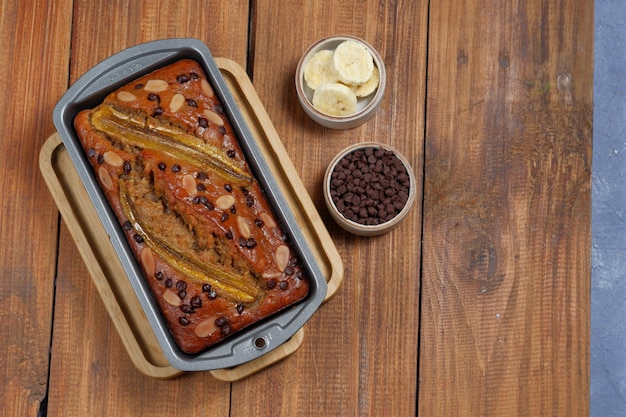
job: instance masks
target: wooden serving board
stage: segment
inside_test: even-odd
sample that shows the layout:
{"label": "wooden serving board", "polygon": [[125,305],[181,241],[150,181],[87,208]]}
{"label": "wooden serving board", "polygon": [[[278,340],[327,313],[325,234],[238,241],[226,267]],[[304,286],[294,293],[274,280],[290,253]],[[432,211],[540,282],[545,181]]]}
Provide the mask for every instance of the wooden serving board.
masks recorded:
{"label": "wooden serving board", "polygon": [[[64,220],[110,316],[134,365],[144,374],[154,378],[163,379],[173,378],[185,373],[172,367],[166,359],[151,328],[101,222],[92,220],[97,218],[97,213],[58,133],[54,133],[46,141],[40,153],[40,169]],[[313,252],[328,283],[328,291],[324,302],[331,298],[339,288],[343,279],[343,263],[329,234],[301,181],[276,131],[258,97],[245,71],[233,61],[225,58],[215,58],[218,66],[261,149]],[[231,382],[244,378],[288,356],[297,350],[302,343],[304,330],[300,329],[290,340],[262,357],[234,368],[210,371],[215,378]]]}

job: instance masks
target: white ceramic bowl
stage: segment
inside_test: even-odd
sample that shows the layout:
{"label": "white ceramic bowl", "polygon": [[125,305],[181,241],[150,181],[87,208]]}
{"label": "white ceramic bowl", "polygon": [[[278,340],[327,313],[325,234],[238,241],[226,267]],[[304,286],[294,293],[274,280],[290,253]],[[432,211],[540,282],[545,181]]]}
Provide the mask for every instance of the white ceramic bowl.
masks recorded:
{"label": "white ceramic bowl", "polygon": [[[409,212],[415,200],[416,188],[416,179],[410,164],[406,158],[397,150],[389,145],[373,142],[366,142],[352,145],[344,149],[335,156],[329,165],[326,171],[323,182],[323,193],[326,205],[332,217],[343,229],[354,234],[364,236],[374,236],[383,234],[393,229],[399,225]],[[333,199],[333,188],[336,192],[337,183],[332,184],[332,181],[338,179],[332,175],[339,163],[340,165],[346,156],[351,155],[355,152],[364,150],[372,147],[375,151],[380,149],[393,152],[395,156],[402,164],[408,177],[409,184],[408,189],[402,191],[407,193],[406,200],[395,216],[378,224],[366,225],[348,218],[339,210]],[[360,185],[365,188],[366,179],[363,176]],[[374,155],[374,161],[379,158]],[[380,197],[380,201],[385,197]],[[381,191],[385,192],[386,188]]]}
{"label": "white ceramic bowl", "polygon": [[[338,35],[319,40],[309,47],[300,60],[296,69],[295,82],[298,98],[302,107],[309,117],[321,125],[333,129],[350,129],[360,125],[370,119],[376,113],[384,94],[386,83],[386,72],[384,63],[378,52],[369,44],[365,41],[356,37],[349,35]],[[332,116],[321,112],[313,106],[312,101],[314,90],[309,87],[304,78],[304,69],[307,62],[313,55],[321,50],[335,50],[339,44],[347,40],[355,41],[361,44],[371,53],[374,64],[378,69],[380,78],[379,84],[375,92],[365,97],[358,98],[357,103],[357,108],[355,113],[347,116]]]}

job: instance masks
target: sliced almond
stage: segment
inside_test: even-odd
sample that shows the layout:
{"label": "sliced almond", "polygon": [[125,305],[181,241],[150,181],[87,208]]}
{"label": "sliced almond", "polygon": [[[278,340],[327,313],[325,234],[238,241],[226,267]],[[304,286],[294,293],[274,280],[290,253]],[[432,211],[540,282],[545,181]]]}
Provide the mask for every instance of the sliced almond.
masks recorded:
{"label": "sliced almond", "polygon": [[153,277],[156,269],[155,264],[154,256],[152,250],[146,245],[142,250],[140,256],[142,264],[146,273],[149,277]]}
{"label": "sliced almond", "polygon": [[265,225],[270,228],[275,228],[278,226],[277,225],[273,218],[268,213],[264,212],[263,212],[259,214],[260,221],[261,219]]}
{"label": "sliced almond", "polygon": [[197,193],[197,186],[196,181],[193,175],[189,174],[185,174],[182,179],[182,183],[183,187],[187,192],[188,194],[192,195],[196,195]]}
{"label": "sliced almond", "polygon": [[112,190],[113,188],[113,182],[111,177],[109,173],[106,168],[102,167],[101,166],[98,170],[98,174],[101,184],[108,190]]}
{"label": "sliced almond", "polygon": [[277,266],[280,271],[284,271],[288,264],[289,263],[290,251],[289,247],[285,245],[280,245],[275,252],[275,259]]}
{"label": "sliced almond", "polygon": [[121,157],[116,153],[112,151],[106,151],[103,156],[105,161],[109,164],[115,167],[118,167],[122,166],[124,161],[122,157]]}
{"label": "sliced almond", "polygon": [[179,110],[185,102],[185,98],[182,94],[178,93],[173,96],[173,97],[170,103],[169,108],[171,112],[175,112]]}
{"label": "sliced almond", "polygon": [[125,102],[131,102],[137,99],[137,96],[130,92],[125,91],[121,91],[117,93],[117,97],[120,101]]}
{"label": "sliced almond", "polygon": [[283,273],[281,272],[264,272],[261,276],[265,279],[280,278],[281,277]]}
{"label": "sliced almond", "polygon": [[249,225],[247,221],[244,217],[238,215],[237,220],[237,225],[240,232],[243,237],[247,239],[251,237],[251,230]]}
{"label": "sliced almond", "polygon": [[145,85],[144,89],[147,91],[152,92],[162,92],[167,90],[168,86],[168,85],[167,81],[158,79],[154,79],[152,80],[148,80]]}
{"label": "sliced almond", "polygon": [[204,93],[209,97],[213,97],[214,95],[213,89],[206,79],[201,79],[201,87]]}
{"label": "sliced almond", "polygon": [[230,208],[235,203],[235,199],[232,195],[228,194],[226,194],[221,196],[216,200],[215,204],[218,208],[222,210],[226,210]]}
{"label": "sliced almond", "polygon": [[218,329],[217,325],[215,323],[215,318],[209,318],[198,323],[194,330],[195,334],[199,337],[207,337]]}
{"label": "sliced almond", "polygon": [[164,291],[162,295],[164,300],[169,304],[173,306],[178,307],[182,305],[182,301],[178,295],[172,290],[168,288]]}
{"label": "sliced almond", "polygon": [[219,126],[223,126],[224,125],[224,121],[221,116],[220,116],[215,112],[209,109],[205,109],[203,113],[207,118],[210,121],[215,124]]}

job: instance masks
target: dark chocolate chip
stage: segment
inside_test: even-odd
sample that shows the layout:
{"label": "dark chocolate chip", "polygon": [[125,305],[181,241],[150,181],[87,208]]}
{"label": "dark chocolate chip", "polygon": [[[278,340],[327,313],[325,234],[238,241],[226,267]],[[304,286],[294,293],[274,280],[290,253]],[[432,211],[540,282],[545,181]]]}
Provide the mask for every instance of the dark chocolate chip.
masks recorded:
{"label": "dark chocolate chip", "polygon": [[177,76],[176,81],[181,84],[183,84],[189,81],[190,81],[190,77],[188,75],[184,74],[181,74]]}
{"label": "dark chocolate chip", "polygon": [[185,290],[187,288],[187,284],[186,282],[181,280],[176,283],[176,289],[180,291],[183,290]]}
{"label": "dark chocolate chip", "polygon": [[149,93],[147,97],[147,98],[149,101],[153,101],[160,102],[160,99],[159,95],[153,93]]}
{"label": "dark chocolate chip", "polygon": [[207,119],[203,117],[199,117],[198,120],[198,124],[203,128],[208,128],[209,124]]}
{"label": "dark chocolate chip", "polygon": [[219,317],[215,320],[215,325],[219,327],[221,327],[227,325],[229,322],[227,318],[223,316]]}
{"label": "dark chocolate chip", "polygon": [[171,169],[173,171],[171,172],[177,173],[181,170],[181,166],[178,164],[174,164]]}
{"label": "dark chocolate chip", "polygon": [[277,282],[276,280],[272,278],[273,279],[268,280],[266,284],[266,288],[270,290],[276,287],[277,286]]}
{"label": "dark chocolate chip", "polygon": [[89,148],[87,152],[87,156],[90,158],[93,158],[96,154],[96,152],[94,148]]}
{"label": "dark chocolate chip", "polygon": [[198,107],[197,102],[193,99],[186,99],[187,105],[191,107],[197,108]]}
{"label": "dark chocolate chip", "polygon": [[158,106],[154,111],[152,115],[154,116],[158,116],[163,114],[164,112],[163,108],[160,106]]}
{"label": "dark chocolate chip", "polygon": [[163,171],[164,170],[166,169],[166,164],[163,162],[159,162],[157,166],[159,170]]}
{"label": "dark chocolate chip", "polygon": [[190,305],[193,309],[197,309],[202,307],[202,301],[200,297],[198,296],[193,296],[190,301]]}
{"label": "dark chocolate chip", "polygon": [[132,170],[132,167],[130,162],[128,161],[124,161],[123,166],[123,170],[125,174],[129,174]]}
{"label": "dark chocolate chip", "polygon": [[188,318],[184,317],[180,317],[179,320],[179,324],[183,326],[186,326],[190,324],[190,320]]}
{"label": "dark chocolate chip", "polygon": [[225,190],[229,192],[232,192],[233,188],[231,184],[225,184],[224,187]]}
{"label": "dark chocolate chip", "polygon": [[238,313],[241,314],[242,314],[242,313],[244,309],[244,305],[242,304],[238,304],[236,307]]}
{"label": "dark chocolate chip", "polygon": [[133,240],[134,239],[136,243],[143,243],[144,241],[144,240],[142,236],[138,234],[136,234],[133,236]]}
{"label": "dark chocolate chip", "polygon": [[131,222],[127,220],[123,224],[123,229],[127,231],[128,231],[132,230],[132,226]]}

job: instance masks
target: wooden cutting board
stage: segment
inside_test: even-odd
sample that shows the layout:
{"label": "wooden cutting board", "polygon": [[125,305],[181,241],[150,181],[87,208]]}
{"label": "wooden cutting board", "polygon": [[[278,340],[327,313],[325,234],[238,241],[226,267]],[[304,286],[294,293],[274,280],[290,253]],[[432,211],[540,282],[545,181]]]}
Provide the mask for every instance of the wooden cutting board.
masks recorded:
{"label": "wooden cutting board", "polygon": [[[161,379],[173,378],[185,373],[172,367],[167,361],[150,326],[101,223],[97,220],[97,213],[69,156],[58,133],[54,133],[46,141],[40,153],[40,169],[64,220],[89,271],[95,285],[133,363],[141,372],[151,377]],[[262,151],[312,250],[328,283],[328,291],[324,302],[331,298],[339,288],[343,279],[343,263],[329,234],[295,169],[249,78],[243,69],[234,61],[223,58],[215,58],[218,66]],[[210,371],[215,378],[226,381],[235,381],[250,375],[290,355],[298,349],[304,337],[304,330],[300,329],[290,340],[262,357],[234,368]]]}

